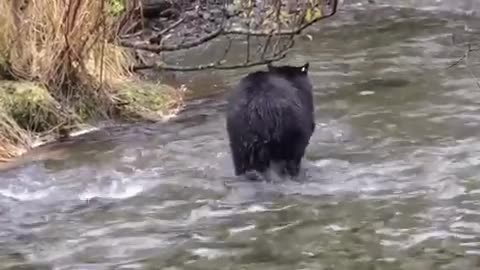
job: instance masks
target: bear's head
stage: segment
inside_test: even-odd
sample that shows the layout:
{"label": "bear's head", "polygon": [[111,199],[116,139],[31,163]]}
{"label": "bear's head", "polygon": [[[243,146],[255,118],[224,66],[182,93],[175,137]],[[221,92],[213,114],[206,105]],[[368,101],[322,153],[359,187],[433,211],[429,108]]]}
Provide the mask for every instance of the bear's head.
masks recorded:
{"label": "bear's head", "polygon": [[267,64],[268,70],[271,72],[277,73],[280,75],[282,75],[287,77],[306,76],[308,75],[309,66],[309,62],[306,62],[304,65],[300,66],[292,66],[288,65],[278,66],[274,66],[270,63]]}
{"label": "bear's head", "polygon": [[270,63],[267,64],[268,70],[271,74],[274,74],[282,77],[294,84],[298,88],[304,91],[312,91],[312,85],[310,79],[308,75],[309,66],[309,62],[307,62],[301,66],[292,66],[288,65],[278,66],[274,66]]}

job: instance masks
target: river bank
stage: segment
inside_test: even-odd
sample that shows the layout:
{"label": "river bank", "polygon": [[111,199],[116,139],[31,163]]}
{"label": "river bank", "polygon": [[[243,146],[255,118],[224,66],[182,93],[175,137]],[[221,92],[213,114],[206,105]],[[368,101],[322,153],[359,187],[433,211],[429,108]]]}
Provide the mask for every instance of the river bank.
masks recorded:
{"label": "river bank", "polygon": [[114,42],[116,38],[115,30],[120,19],[119,15],[112,14],[113,7],[105,7],[102,1],[88,1],[73,0],[66,3],[58,0],[22,1],[9,1],[0,2],[0,163],[8,162],[15,158],[40,145],[59,140],[114,122],[153,121],[161,121],[175,113],[183,104],[183,97],[186,91],[184,86],[174,87],[155,80],[146,80],[129,70],[135,62],[134,50],[121,47]]}

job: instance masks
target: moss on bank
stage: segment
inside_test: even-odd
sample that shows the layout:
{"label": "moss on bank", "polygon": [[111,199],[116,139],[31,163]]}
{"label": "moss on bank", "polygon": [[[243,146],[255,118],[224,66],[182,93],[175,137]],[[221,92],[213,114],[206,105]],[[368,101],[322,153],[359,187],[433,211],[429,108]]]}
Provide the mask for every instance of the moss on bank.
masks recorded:
{"label": "moss on bank", "polygon": [[56,128],[69,122],[74,122],[74,117],[69,115],[61,110],[61,106],[50,94],[45,88],[33,82],[21,81],[0,81],[0,105],[4,113],[17,123],[20,128],[27,130],[33,133],[38,133],[47,132]]}
{"label": "moss on bank", "polygon": [[124,119],[137,119],[157,121],[162,120],[178,110],[183,104],[183,99],[186,89],[182,87],[178,89],[163,84],[142,82],[135,83],[126,83],[121,89],[118,96],[125,102],[122,110],[119,110],[120,116]]}
{"label": "moss on bank", "polygon": [[[82,112],[71,108],[66,108],[52,96],[46,88],[38,83],[26,81],[10,81],[2,80],[0,84],[0,162],[6,162],[21,155],[41,142],[46,142],[66,137],[71,132],[79,131],[89,125],[95,125],[95,119],[82,114]],[[112,115],[112,119],[122,121],[142,120],[159,121],[183,106],[183,95],[184,89],[176,89],[167,85],[144,82],[129,82],[117,87],[115,92],[116,106]]]}

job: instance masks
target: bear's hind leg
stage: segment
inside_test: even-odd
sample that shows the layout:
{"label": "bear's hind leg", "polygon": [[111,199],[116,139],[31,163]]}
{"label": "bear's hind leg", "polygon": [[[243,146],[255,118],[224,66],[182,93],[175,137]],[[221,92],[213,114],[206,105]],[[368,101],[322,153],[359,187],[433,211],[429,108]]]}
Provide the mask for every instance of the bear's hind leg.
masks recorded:
{"label": "bear's hind leg", "polygon": [[293,144],[293,148],[289,149],[291,150],[291,154],[287,160],[286,159],[285,165],[284,172],[290,176],[291,177],[297,177],[299,174],[301,167],[301,163],[303,156],[304,156],[307,144],[303,141]]}
{"label": "bear's hind leg", "polygon": [[271,158],[270,156],[270,152],[265,145],[261,144],[263,145],[258,145],[252,148],[250,153],[249,155],[248,164],[246,167],[246,171],[255,171],[261,174],[263,174],[267,171],[270,166],[270,162]]}
{"label": "bear's hind leg", "polygon": [[286,162],[285,169],[284,173],[290,176],[291,177],[295,177],[299,174],[301,166],[301,157],[299,158],[295,158]]}
{"label": "bear's hind leg", "polygon": [[242,150],[237,147],[233,145],[231,145],[230,150],[231,148],[231,153],[233,164],[235,175],[237,176],[245,173],[247,169],[247,158]]}

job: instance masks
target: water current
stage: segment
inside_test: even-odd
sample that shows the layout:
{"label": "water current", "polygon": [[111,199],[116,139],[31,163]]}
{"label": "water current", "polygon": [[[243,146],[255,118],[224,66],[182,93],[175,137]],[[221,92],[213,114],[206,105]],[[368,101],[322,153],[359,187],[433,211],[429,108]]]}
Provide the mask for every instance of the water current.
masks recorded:
{"label": "water current", "polygon": [[[299,42],[286,61],[291,64],[310,62],[310,74],[315,87],[317,127],[303,163],[307,178],[302,181],[283,180],[272,183],[242,181],[234,177],[226,138],[223,94],[194,100],[178,118],[164,124],[146,124],[113,128],[78,137],[72,141],[49,147],[39,158],[0,173],[0,269],[169,269],[273,269],[277,270],[308,269],[403,269],[407,270],[450,269],[480,269],[480,89],[473,76],[480,71],[472,52],[469,67],[463,63],[447,68],[464,54],[465,47],[457,43],[475,37],[474,29],[480,29],[480,19],[439,9],[429,10],[369,6],[361,7],[347,4],[338,16],[309,31],[313,38]],[[200,91],[227,89],[236,83],[246,70],[207,72],[192,75],[190,85]]]}

